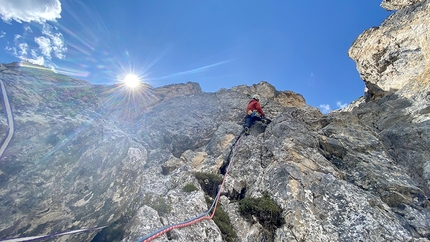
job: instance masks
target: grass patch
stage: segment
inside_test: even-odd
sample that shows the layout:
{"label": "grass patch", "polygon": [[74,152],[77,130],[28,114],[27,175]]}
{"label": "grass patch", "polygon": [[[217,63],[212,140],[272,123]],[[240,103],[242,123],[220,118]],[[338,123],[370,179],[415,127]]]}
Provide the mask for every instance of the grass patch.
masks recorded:
{"label": "grass patch", "polygon": [[[221,207],[222,206],[218,206],[216,209],[215,216],[214,214],[213,220],[220,230],[222,235],[223,241],[231,242],[235,242],[237,238],[237,233],[233,230],[233,226],[228,215]],[[209,207],[213,204],[213,199],[205,195],[205,199],[208,206]]]}
{"label": "grass patch", "polygon": [[217,195],[220,184],[221,186],[222,180],[223,178],[218,175],[207,173],[196,172],[195,175],[198,181],[205,193],[209,196],[213,198]]}
{"label": "grass patch", "polygon": [[[218,193],[219,187],[222,183],[223,178],[220,176],[215,174],[207,173],[196,172],[195,176],[206,195],[208,195],[204,197],[209,208],[212,204],[214,199]],[[214,215],[213,220],[219,229],[220,229],[223,241],[232,242],[236,241],[237,235],[233,228],[233,226],[227,213],[219,206],[218,206]]]}
{"label": "grass patch", "polygon": [[282,216],[282,208],[278,206],[268,193],[264,193],[262,198],[245,198],[239,201],[239,211],[241,215],[251,222],[252,220],[252,216],[256,217],[261,225],[269,232],[273,241],[276,229],[282,226],[286,222]]}
{"label": "grass patch", "polygon": [[167,205],[166,199],[165,199],[161,196],[152,197],[151,195],[146,194],[143,199],[142,201],[142,205],[146,205],[152,208],[157,211],[160,216],[163,216],[169,213],[172,209],[172,208],[168,203]]}
{"label": "grass patch", "polygon": [[189,183],[185,185],[182,190],[185,192],[189,193],[195,191],[199,190],[198,189],[194,184],[190,183]]}

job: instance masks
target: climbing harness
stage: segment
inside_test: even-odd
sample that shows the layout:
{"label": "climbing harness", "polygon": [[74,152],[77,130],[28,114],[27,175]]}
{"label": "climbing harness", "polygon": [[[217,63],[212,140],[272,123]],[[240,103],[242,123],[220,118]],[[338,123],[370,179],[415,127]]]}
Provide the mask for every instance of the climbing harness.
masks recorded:
{"label": "climbing harness", "polygon": [[[164,227],[138,240],[140,242],[148,242],[174,229],[179,228],[186,227],[196,223],[202,220],[209,220],[213,218],[215,214],[220,195],[226,179],[227,175],[236,152],[236,149],[240,143],[240,141],[244,135],[243,131],[233,145],[233,151],[230,159],[227,166],[222,183],[219,188],[218,192],[210,208],[205,212],[191,219],[178,223]],[[210,216],[209,214],[213,208],[213,212]]]}

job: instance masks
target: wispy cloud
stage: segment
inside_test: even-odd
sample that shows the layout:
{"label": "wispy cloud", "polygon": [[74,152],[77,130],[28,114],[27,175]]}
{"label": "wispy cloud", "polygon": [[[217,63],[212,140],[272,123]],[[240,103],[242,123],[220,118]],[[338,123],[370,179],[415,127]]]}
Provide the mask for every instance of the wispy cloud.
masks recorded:
{"label": "wispy cloud", "polygon": [[339,109],[342,109],[348,106],[348,104],[346,103],[342,103],[341,101],[337,101],[337,103],[336,104]]}
{"label": "wispy cloud", "polygon": [[[49,22],[54,22],[61,17],[61,5],[60,0],[11,0],[0,0],[0,16],[3,21],[10,24],[14,21],[20,24],[33,22],[33,25],[37,24],[41,26],[41,32],[34,31],[27,25],[23,26],[23,35],[15,35],[13,46],[7,46],[5,49],[17,58],[36,64],[48,66],[54,69],[55,65],[50,61],[54,58],[63,59],[67,50],[62,33]],[[0,35],[4,36],[3,31]]]}
{"label": "wispy cloud", "polygon": [[65,58],[64,54],[67,50],[67,49],[64,43],[63,35],[59,32],[58,33],[58,29],[46,24],[44,24],[42,32],[42,34],[48,38],[49,38],[51,45],[51,50],[56,57],[60,59]]}
{"label": "wispy cloud", "polygon": [[185,71],[172,74],[164,76],[157,78],[153,78],[158,80],[162,79],[165,79],[179,76],[183,75],[194,74],[199,73],[205,71],[210,68],[227,63],[233,61],[231,60],[225,60],[227,61],[222,61],[212,64],[197,68],[190,70]]}
{"label": "wispy cloud", "polygon": [[[328,104],[322,104],[320,105],[319,106],[319,107],[322,113],[330,113],[328,112],[332,111],[331,106]],[[348,106],[348,104],[346,103],[342,103],[341,101],[337,101],[336,103],[337,109],[342,109]]]}
{"label": "wispy cloud", "polygon": [[331,111],[331,109],[329,104],[323,104],[319,105],[319,107],[322,113],[327,113]]}
{"label": "wispy cloud", "polygon": [[43,65],[44,65],[45,61],[44,57],[39,55],[37,51],[35,49],[31,49],[27,43],[22,40],[23,39],[21,35],[17,34],[14,37],[14,46],[12,47],[6,47],[5,49],[13,55],[21,59],[21,60],[25,60],[30,62],[34,64]]}
{"label": "wispy cloud", "polygon": [[49,58],[51,57],[51,52],[52,50],[51,43],[50,39],[43,36],[39,37],[37,37],[35,38],[35,42],[39,45],[39,49],[40,49],[43,55]]}
{"label": "wispy cloud", "polygon": [[24,31],[27,33],[33,33],[33,32],[30,26],[24,26]]}
{"label": "wispy cloud", "polygon": [[33,22],[44,23],[47,21],[54,21],[58,18],[61,18],[61,4],[59,0],[7,0],[0,0],[0,13],[1,19],[5,22],[10,22],[14,20],[19,23],[26,22]]}

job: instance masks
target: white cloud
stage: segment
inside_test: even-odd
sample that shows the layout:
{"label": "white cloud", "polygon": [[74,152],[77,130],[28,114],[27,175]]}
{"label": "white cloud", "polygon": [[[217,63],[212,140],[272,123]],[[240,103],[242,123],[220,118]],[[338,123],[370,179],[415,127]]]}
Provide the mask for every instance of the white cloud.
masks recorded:
{"label": "white cloud", "polygon": [[52,52],[51,42],[49,38],[42,36],[41,37],[37,37],[35,38],[35,42],[39,45],[39,49],[40,49],[42,54],[49,59],[51,58],[51,50]]}
{"label": "white cloud", "polygon": [[18,45],[18,50],[19,48],[17,55],[23,56],[27,55],[28,44],[26,43],[21,43],[19,44]]}
{"label": "white cloud", "polygon": [[[34,49],[32,50],[31,51],[31,58],[28,58],[25,60],[34,64],[41,65],[46,65],[44,57],[39,55]],[[54,68],[53,66],[50,68]]]}
{"label": "white cloud", "polygon": [[[57,58],[64,57],[64,54],[60,51],[65,51],[66,49],[62,41],[59,43],[55,42],[57,39],[53,37],[55,39],[54,44],[50,36],[42,36],[34,37],[34,43],[38,45],[38,47],[31,46],[26,39],[22,35],[16,34],[14,37],[14,47],[6,47],[5,49],[13,55],[21,60],[30,62],[34,64],[43,65],[49,67],[54,70],[56,66],[51,62],[53,53]],[[53,36],[57,36],[54,33]]]}
{"label": "white cloud", "polygon": [[23,37],[19,34],[15,34],[14,36],[14,40],[17,41],[21,38]]}
{"label": "white cloud", "polygon": [[336,104],[339,109],[342,109],[348,106],[348,104],[346,103],[342,103],[341,101],[337,101],[337,103]]}
{"label": "white cloud", "polygon": [[28,33],[33,33],[33,32],[30,26],[24,26],[24,31]]}
{"label": "white cloud", "polygon": [[6,36],[6,32],[2,31],[0,31],[0,38],[2,38]]}
{"label": "white cloud", "polygon": [[65,45],[63,35],[55,28],[47,24],[44,24],[42,32],[43,35],[47,36],[50,40],[51,45],[51,49],[53,53],[57,58],[62,59],[66,56],[63,54],[67,51],[67,47]]}
{"label": "white cloud", "polygon": [[15,56],[23,56],[27,55],[28,44],[20,41],[22,38],[22,36],[18,34],[15,34],[14,37],[15,46],[13,47],[6,47],[5,49],[10,52]]}
{"label": "white cloud", "polygon": [[[328,113],[332,111],[332,110],[329,104],[323,104],[319,105],[319,107],[322,113]],[[346,103],[342,103],[341,101],[337,101],[336,103],[336,107],[337,105],[338,109],[342,109],[348,106],[348,104]]]}
{"label": "white cloud", "polygon": [[55,64],[51,63],[53,58],[63,59],[67,50],[62,33],[57,28],[48,23],[54,21],[61,17],[61,5],[60,0],[0,0],[0,16],[3,21],[9,23],[13,20],[19,23],[28,22],[33,22],[32,26],[35,24],[41,26],[41,32],[37,26],[34,30],[28,25],[22,27],[24,31],[22,35],[15,35],[12,47],[8,45],[5,49],[13,55],[21,60],[28,61],[35,64],[43,65],[54,68]]}
{"label": "white cloud", "polygon": [[322,113],[327,113],[331,111],[331,109],[329,104],[323,104],[319,105],[319,107]]}
{"label": "white cloud", "polygon": [[61,18],[61,5],[60,0],[0,0],[0,15],[2,20],[6,22],[10,22],[14,20],[19,23],[26,22],[34,22],[43,23],[47,21],[56,21],[56,19]]}

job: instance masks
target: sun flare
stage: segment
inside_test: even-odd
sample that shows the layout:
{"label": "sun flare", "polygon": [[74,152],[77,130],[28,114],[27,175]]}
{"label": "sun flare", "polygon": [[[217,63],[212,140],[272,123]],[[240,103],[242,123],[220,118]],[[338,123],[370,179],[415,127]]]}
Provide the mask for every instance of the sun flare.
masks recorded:
{"label": "sun flare", "polygon": [[140,78],[137,76],[133,74],[128,74],[124,77],[123,81],[125,86],[129,88],[135,88],[139,86],[141,82]]}

